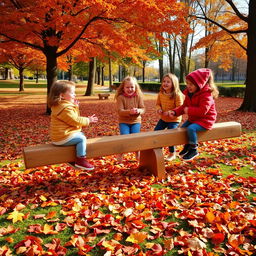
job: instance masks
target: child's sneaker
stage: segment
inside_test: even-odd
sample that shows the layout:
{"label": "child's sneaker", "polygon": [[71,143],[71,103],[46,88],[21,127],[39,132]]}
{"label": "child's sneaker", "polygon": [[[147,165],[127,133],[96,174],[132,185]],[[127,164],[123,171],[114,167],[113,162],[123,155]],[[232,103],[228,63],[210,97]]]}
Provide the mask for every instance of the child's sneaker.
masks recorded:
{"label": "child's sneaker", "polygon": [[75,164],[75,167],[77,167],[84,170],[90,171],[94,169],[94,166],[87,161],[86,158],[82,157],[77,157]]}
{"label": "child's sneaker", "polygon": [[199,155],[199,154],[196,148],[190,148],[188,152],[183,156],[183,160],[188,161],[192,160],[193,159],[197,156]]}
{"label": "child's sneaker", "polygon": [[176,157],[176,153],[174,152],[172,153],[170,152],[168,157],[165,159],[168,161],[173,161]]}
{"label": "child's sneaker", "polygon": [[179,156],[183,156],[189,151],[190,145],[191,144],[185,144],[182,150],[179,154]]}

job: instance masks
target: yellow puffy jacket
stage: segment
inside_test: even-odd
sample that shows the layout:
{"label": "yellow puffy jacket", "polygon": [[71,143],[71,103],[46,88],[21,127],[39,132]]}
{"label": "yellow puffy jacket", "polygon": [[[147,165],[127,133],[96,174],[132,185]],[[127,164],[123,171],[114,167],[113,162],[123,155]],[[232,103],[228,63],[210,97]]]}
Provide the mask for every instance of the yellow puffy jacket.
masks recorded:
{"label": "yellow puffy jacket", "polygon": [[83,125],[84,126],[88,126],[90,122],[88,117],[81,117],[80,114],[78,106],[68,101],[64,100],[62,100],[58,105],[51,107],[51,112],[50,135],[52,142],[56,142],[64,140],[71,136],[74,133],[81,131]]}

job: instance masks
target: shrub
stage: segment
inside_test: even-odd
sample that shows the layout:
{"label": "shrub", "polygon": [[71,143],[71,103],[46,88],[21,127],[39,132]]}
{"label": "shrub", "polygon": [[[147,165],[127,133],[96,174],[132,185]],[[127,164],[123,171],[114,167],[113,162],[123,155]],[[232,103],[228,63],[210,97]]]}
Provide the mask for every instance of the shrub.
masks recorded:
{"label": "shrub", "polygon": [[[225,97],[237,97],[242,98],[244,97],[245,87],[232,87],[218,86],[219,92],[220,94],[218,95]],[[161,83],[139,83],[140,86],[143,91],[158,92],[159,92],[160,84]],[[183,91],[186,87],[183,83],[182,85],[181,83],[180,88]],[[117,82],[113,83],[115,87],[118,87],[120,84],[120,82]]]}

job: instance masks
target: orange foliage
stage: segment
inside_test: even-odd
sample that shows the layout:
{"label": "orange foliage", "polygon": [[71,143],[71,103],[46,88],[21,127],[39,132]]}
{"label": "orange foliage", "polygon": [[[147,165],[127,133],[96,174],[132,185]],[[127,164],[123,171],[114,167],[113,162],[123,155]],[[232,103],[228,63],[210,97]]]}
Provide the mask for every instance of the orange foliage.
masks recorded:
{"label": "orange foliage", "polygon": [[[210,22],[209,21],[205,22],[199,21],[200,24],[205,27],[207,31],[207,35],[199,40],[192,49],[207,47],[209,51],[208,56],[209,59],[215,62],[220,62],[220,68],[227,70],[232,66],[233,58],[236,57],[242,59],[247,59],[245,48],[244,50],[235,40],[239,41],[241,45],[243,45],[246,49],[247,41],[247,34],[234,34],[230,35],[229,33]],[[206,13],[207,17],[215,21],[216,21],[224,27],[233,31],[238,30],[243,30],[247,29],[248,24],[242,20],[237,16],[232,11],[229,5],[227,5],[227,1],[220,1],[208,0],[206,6],[211,6],[209,10]]]}
{"label": "orange foliage", "polygon": [[140,57],[145,57],[145,53],[150,49],[152,50],[150,37],[160,37],[162,31],[166,31],[174,33],[179,33],[186,30],[185,20],[183,18],[185,10],[183,4],[175,0],[170,0],[167,5],[166,0],[155,0],[151,1],[143,0],[138,0],[134,1],[128,0],[111,0],[97,1],[91,0],[67,1],[59,0],[38,1],[24,0],[21,2],[11,2],[3,0],[0,9],[0,34],[4,40],[13,40],[27,45],[43,52],[46,56],[52,52],[58,57],[66,53],[73,47],[80,50],[77,55],[84,59],[88,59],[95,56],[101,57],[105,56],[107,52],[117,53],[127,57],[131,57],[135,61]]}

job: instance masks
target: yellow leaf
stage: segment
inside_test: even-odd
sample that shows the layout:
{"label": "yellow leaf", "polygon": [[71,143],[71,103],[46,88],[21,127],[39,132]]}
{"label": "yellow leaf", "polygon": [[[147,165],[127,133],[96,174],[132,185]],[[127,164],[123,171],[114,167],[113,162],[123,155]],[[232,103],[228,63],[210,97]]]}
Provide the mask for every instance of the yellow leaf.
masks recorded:
{"label": "yellow leaf", "polygon": [[53,231],[53,226],[51,226],[47,224],[45,224],[42,231],[44,234],[58,234],[58,232],[54,230]]}
{"label": "yellow leaf", "polygon": [[118,242],[114,240],[109,240],[111,241],[103,241],[102,246],[103,246],[109,250],[114,251],[114,249],[115,249],[118,244],[119,246],[119,242]]}
{"label": "yellow leaf", "polygon": [[9,213],[9,217],[8,215],[7,219],[11,219],[13,223],[17,222],[18,221],[22,221],[23,219],[24,214],[19,212],[16,210],[12,211],[14,212]]}
{"label": "yellow leaf", "polygon": [[188,252],[188,256],[193,256],[191,252],[190,253],[190,249]]}
{"label": "yellow leaf", "polygon": [[16,251],[17,254],[21,254],[25,252],[27,249],[27,247],[23,246],[19,247],[18,248]]}
{"label": "yellow leaf", "polygon": [[72,208],[73,211],[78,212],[81,210],[82,206],[77,203],[76,202]]}
{"label": "yellow leaf", "polygon": [[47,198],[45,196],[41,195],[40,198],[42,201],[47,201]]}
{"label": "yellow leaf", "polygon": [[152,243],[146,243],[145,245],[147,249],[150,249],[156,244]]}
{"label": "yellow leaf", "polygon": [[137,244],[142,243],[147,237],[147,233],[145,232],[136,232],[138,233],[133,233],[128,237],[127,237],[126,241],[131,242]]}

